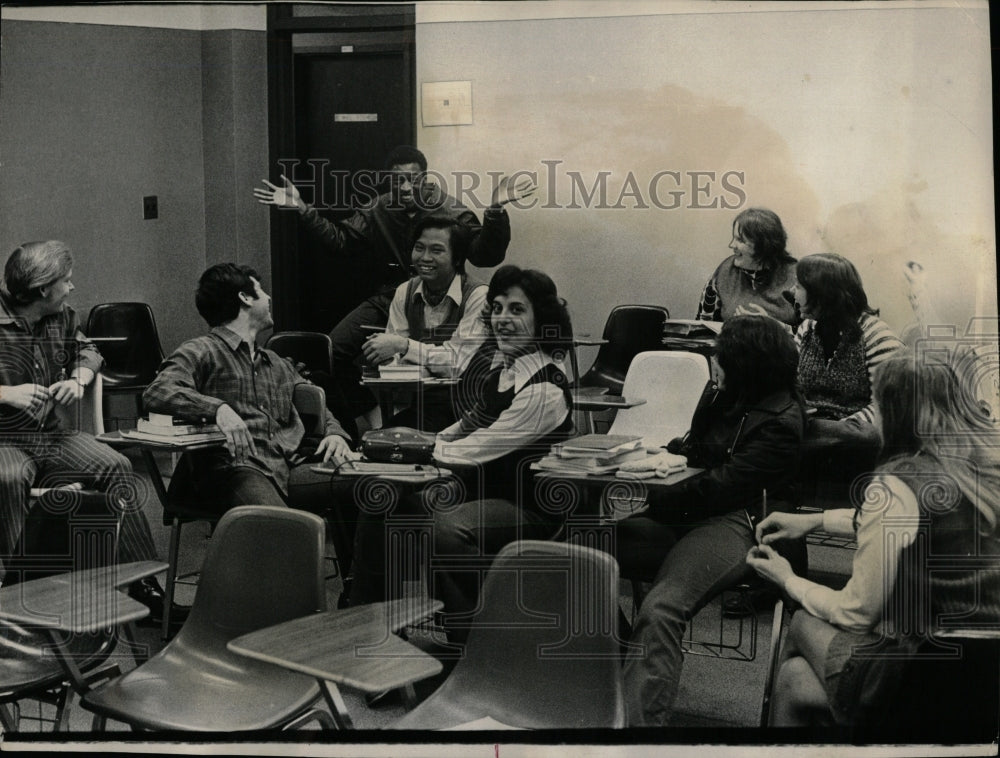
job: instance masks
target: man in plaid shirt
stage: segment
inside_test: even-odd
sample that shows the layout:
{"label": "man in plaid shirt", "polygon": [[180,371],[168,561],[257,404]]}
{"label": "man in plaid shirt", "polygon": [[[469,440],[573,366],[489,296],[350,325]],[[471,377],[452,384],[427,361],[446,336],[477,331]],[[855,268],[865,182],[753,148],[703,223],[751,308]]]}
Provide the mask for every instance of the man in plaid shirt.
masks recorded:
{"label": "man in plaid shirt", "polygon": [[[256,346],[256,334],[273,326],[269,296],[260,285],[260,275],[250,267],[227,263],[212,266],[201,276],[196,293],[196,308],[211,328],[208,334],[185,342],[161,364],[157,377],[142,395],[146,409],[193,421],[216,423],[227,438],[225,446],[192,454],[194,485],[201,498],[218,505],[219,513],[242,504],[307,505],[302,499],[330,498],[329,478],[311,473],[300,448],[306,430],[292,402],[295,385],[307,382],[290,363],[272,351]],[[348,435],[327,409],[324,435],[314,456],[338,464],[358,456],[350,450]]]}

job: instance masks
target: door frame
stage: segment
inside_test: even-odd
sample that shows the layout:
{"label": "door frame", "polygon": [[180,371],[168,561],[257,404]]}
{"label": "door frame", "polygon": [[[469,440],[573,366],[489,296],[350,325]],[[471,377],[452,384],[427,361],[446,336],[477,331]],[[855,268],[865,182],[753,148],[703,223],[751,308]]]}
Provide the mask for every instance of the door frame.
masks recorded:
{"label": "door frame", "polygon": [[[350,47],[353,52],[394,52],[402,54],[407,89],[410,93],[409,103],[412,145],[416,143],[416,90],[415,11],[414,5],[375,6],[347,5],[323,6],[329,15],[294,16],[292,4],[276,3],[267,7],[267,47],[269,164],[273,172],[280,159],[298,155],[296,140],[295,63],[297,56],[347,52],[344,47]],[[298,285],[301,257],[298,242],[297,213],[282,211],[271,214],[270,235],[271,257],[271,288],[275,298],[273,313],[276,331],[298,329],[303,322],[305,311]],[[319,46],[294,46],[294,34],[324,34],[323,44]]]}

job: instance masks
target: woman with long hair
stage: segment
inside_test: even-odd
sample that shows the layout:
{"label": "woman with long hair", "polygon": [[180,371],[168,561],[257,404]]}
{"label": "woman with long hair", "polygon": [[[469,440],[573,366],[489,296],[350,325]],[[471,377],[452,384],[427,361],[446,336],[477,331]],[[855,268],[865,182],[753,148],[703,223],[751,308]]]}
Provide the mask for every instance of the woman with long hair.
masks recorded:
{"label": "woman with long hair", "polygon": [[[979,363],[972,351],[947,361],[928,351],[918,354],[906,350],[884,361],[876,374],[875,401],[880,411],[884,442],[882,461],[858,508],[812,514],[774,513],[756,526],[761,546],[751,550],[746,560],[758,573],[774,582],[803,607],[793,618],[775,688],[772,722],[776,726],[803,726],[830,720],[851,725],[879,700],[892,697],[893,672],[921,641],[950,627],[998,627],[1000,617],[1000,435],[970,388]],[[774,540],[796,538],[821,527],[830,533],[856,534],[858,545],[849,582],[838,591],[796,576],[790,565],[770,548]],[[969,565],[970,555],[978,556],[980,565]]]}
{"label": "woman with long hair", "polygon": [[761,208],[748,208],[737,215],[732,227],[732,237],[729,247],[733,254],[722,261],[706,285],[700,298],[697,319],[723,322],[734,315],[768,315],[791,326],[797,326],[799,319],[794,308],[782,294],[794,287],[796,259],[786,251],[787,235],[779,217],[772,211]]}
{"label": "woman with long hair", "polygon": [[749,513],[759,513],[765,489],[770,508],[781,507],[782,489],[796,473],[805,422],[803,408],[795,387],[797,355],[792,337],[778,321],[764,316],[735,316],[724,323],[716,344],[719,386],[709,385],[693,417],[688,435],[670,443],[667,451],[687,456],[688,466],[704,468],[704,472],[652,497],[647,512],[624,519],[617,526],[617,555],[624,577],[656,577],[638,613],[624,667],[626,706],[630,726],[668,724],[683,664],[681,642],[686,624],[706,603],[747,574],[745,555],[755,539]]}
{"label": "woman with long hair", "polygon": [[842,470],[848,480],[858,473],[869,471],[874,464],[880,443],[878,429],[875,424],[872,390],[874,373],[878,366],[903,345],[870,305],[858,271],[851,261],[837,254],[824,253],[803,257],[796,266],[797,282],[793,291],[795,306],[803,320],[796,335],[799,351],[798,382],[810,413],[803,464],[803,474],[812,475],[817,468]]}

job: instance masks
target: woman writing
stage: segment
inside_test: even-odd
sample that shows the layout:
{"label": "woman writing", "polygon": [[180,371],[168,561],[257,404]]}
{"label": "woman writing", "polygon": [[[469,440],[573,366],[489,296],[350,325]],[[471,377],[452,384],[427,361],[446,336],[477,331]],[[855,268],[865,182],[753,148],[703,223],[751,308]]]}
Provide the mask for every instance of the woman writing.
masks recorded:
{"label": "woman writing", "polygon": [[[874,705],[864,679],[912,652],[923,639],[949,627],[996,628],[1000,621],[1000,550],[1000,454],[997,447],[997,428],[989,421],[964,378],[974,371],[957,373],[954,367],[906,352],[884,361],[876,376],[875,399],[881,413],[884,442],[882,461],[857,513],[850,509],[813,514],[774,513],[756,526],[761,546],[750,551],[746,560],[760,574],[780,586],[805,609],[794,615],[776,682],[772,721],[775,726],[802,726],[831,720],[848,725]],[[799,577],[771,547],[774,540],[799,537],[818,527],[836,533],[856,534],[858,543],[850,580],[839,592]],[[849,666],[853,651],[874,650],[876,644],[883,654],[865,664],[859,659]],[[950,559],[956,564],[944,571],[930,567]],[[969,564],[972,554],[980,558],[978,566]],[[893,697],[884,688],[877,698]]]}

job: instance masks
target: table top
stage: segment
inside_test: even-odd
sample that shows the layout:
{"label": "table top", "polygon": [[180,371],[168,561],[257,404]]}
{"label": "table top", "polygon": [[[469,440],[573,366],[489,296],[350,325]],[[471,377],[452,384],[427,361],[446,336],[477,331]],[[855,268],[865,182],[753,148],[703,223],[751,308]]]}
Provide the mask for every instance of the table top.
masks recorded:
{"label": "table top", "polygon": [[459,382],[458,378],[439,377],[431,376],[432,377],[414,378],[408,378],[402,379],[398,378],[378,377],[362,377],[361,382],[362,386],[378,388],[382,387],[394,389],[410,389],[419,387],[436,386],[452,386]]}
{"label": "table top", "polygon": [[195,442],[172,441],[167,437],[163,441],[124,436],[119,430],[98,435],[96,439],[114,448],[139,447],[157,450],[184,451],[205,449],[218,447],[226,443],[224,439],[217,439]]}
{"label": "table top", "polygon": [[450,471],[430,464],[399,464],[362,461],[337,467],[326,464],[316,465],[311,467],[312,472],[334,476],[348,476],[352,477],[371,476],[394,481],[415,482],[428,482],[450,476]]}
{"label": "table top", "polygon": [[572,405],[574,409],[581,410],[602,410],[632,408],[646,403],[646,399],[630,398],[625,398],[620,396],[598,395],[588,394],[582,395],[574,393],[572,399]]}
{"label": "table top", "polygon": [[149,614],[149,608],[113,587],[120,587],[167,569],[167,564],[154,560],[61,574],[11,585],[0,589],[0,618],[28,626],[55,629],[66,632],[85,633],[143,618]]}
{"label": "table top", "polygon": [[227,645],[232,652],[325,680],[353,687],[365,692],[375,693],[397,688],[439,673],[443,667],[437,659],[396,636],[394,632],[429,616],[444,606],[440,601],[420,598],[405,599],[313,614],[244,635],[230,641]]}
{"label": "table top", "polygon": [[97,343],[122,343],[127,342],[129,338],[125,336],[90,336],[83,339]]}
{"label": "table top", "polygon": [[535,469],[535,477],[579,481],[597,485],[617,484],[628,485],[645,485],[651,488],[669,488],[701,473],[706,469],[700,468],[688,467],[664,478],[656,476],[643,479],[622,478],[612,474],[593,475],[582,472],[542,470]]}

